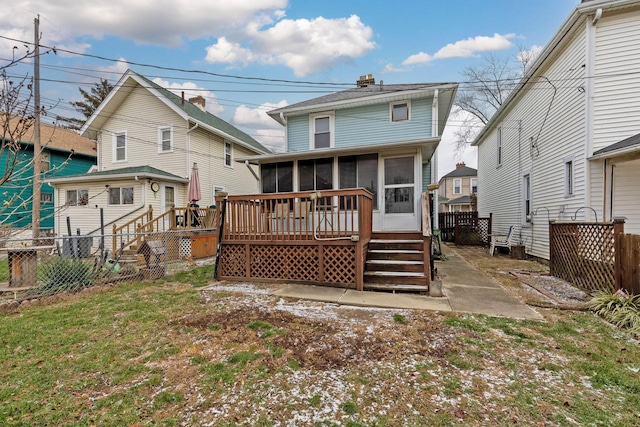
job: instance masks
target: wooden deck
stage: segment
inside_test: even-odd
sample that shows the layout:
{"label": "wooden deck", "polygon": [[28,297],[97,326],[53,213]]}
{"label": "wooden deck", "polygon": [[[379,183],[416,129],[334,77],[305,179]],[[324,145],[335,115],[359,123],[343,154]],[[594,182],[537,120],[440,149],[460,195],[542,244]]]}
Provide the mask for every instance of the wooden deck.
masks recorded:
{"label": "wooden deck", "polygon": [[[428,290],[430,280],[429,267],[429,251],[424,252],[425,238],[420,231],[413,233],[411,238],[420,248],[419,262],[409,267],[412,263],[406,262],[400,272],[378,274],[387,278],[377,279],[371,266],[366,275],[367,261],[371,261],[369,249],[372,242],[373,195],[365,189],[325,190],[320,193],[298,192],[233,196],[216,199],[218,228],[221,235],[218,258],[218,280],[289,281],[362,290],[367,289],[406,290],[419,292]],[[397,232],[388,238],[396,240]]]}

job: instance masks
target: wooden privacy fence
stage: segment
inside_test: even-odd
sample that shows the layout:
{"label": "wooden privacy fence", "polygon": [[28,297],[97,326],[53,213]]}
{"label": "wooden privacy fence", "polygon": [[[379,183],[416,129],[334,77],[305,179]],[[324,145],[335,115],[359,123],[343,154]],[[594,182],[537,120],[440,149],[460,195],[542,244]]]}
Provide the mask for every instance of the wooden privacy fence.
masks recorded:
{"label": "wooden privacy fence", "polygon": [[477,211],[470,212],[443,212],[439,213],[439,228],[443,241],[453,242],[457,245],[488,245],[492,226],[492,217],[484,218],[479,217]]}
{"label": "wooden privacy fence", "polygon": [[639,271],[640,265],[640,236],[628,234],[624,235],[624,221],[617,221],[610,223],[592,223],[588,222],[574,223],[558,223],[551,221],[549,225],[550,257],[550,274],[574,284],[589,293],[599,290],[609,292],[613,292],[618,289],[624,289],[629,292],[640,293]]}

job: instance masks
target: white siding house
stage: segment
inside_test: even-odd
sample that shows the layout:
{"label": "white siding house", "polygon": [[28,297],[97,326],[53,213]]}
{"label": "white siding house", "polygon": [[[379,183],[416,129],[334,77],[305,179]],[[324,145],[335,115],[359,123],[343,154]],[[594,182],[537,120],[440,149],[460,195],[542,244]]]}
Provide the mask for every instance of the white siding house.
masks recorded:
{"label": "white siding house", "polygon": [[640,134],[640,0],[591,0],[579,4],[528,70],[521,82],[474,141],[478,148],[478,210],[482,216],[493,213],[493,230],[505,233],[510,226],[515,226],[520,240],[526,247],[527,253],[545,259],[549,259],[548,220],[609,221],[618,216],[627,216],[625,232],[640,233],[640,191],[629,182],[637,182],[640,177],[639,157],[640,142],[630,138]]}
{"label": "white siding house", "polygon": [[[95,231],[100,223],[99,208],[103,208],[105,227],[115,223],[119,225],[153,207],[155,217],[173,206],[184,207],[188,204],[188,185],[193,165],[198,164],[202,197],[198,204],[203,207],[214,205],[215,192],[223,190],[231,194],[255,193],[258,189],[257,173],[234,161],[235,157],[264,154],[269,151],[248,135],[204,110],[205,98],[198,97],[187,100],[161,87],[135,72],[127,70],[104,101],[81,129],[82,135],[97,141],[97,168],[91,173],[48,180],[55,188],[57,234],[67,234],[65,217],[70,217],[73,229],[80,228],[84,234]],[[70,203],[67,194],[78,190],[87,190],[88,203]]]}

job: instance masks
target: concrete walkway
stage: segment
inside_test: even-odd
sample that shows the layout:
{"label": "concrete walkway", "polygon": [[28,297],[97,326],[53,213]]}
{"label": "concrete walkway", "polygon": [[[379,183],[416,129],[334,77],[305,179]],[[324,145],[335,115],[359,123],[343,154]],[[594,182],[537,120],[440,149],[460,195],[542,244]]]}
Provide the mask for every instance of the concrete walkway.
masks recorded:
{"label": "concrete walkway", "polygon": [[303,299],[347,305],[405,309],[415,309],[482,314],[499,317],[541,320],[542,316],[534,310],[511,295],[500,285],[484,274],[457,254],[453,248],[442,247],[448,258],[446,261],[435,261],[439,273],[444,273],[442,279],[443,297],[434,297],[413,294],[347,290],[343,289],[318,286],[288,284],[270,293],[282,297]]}

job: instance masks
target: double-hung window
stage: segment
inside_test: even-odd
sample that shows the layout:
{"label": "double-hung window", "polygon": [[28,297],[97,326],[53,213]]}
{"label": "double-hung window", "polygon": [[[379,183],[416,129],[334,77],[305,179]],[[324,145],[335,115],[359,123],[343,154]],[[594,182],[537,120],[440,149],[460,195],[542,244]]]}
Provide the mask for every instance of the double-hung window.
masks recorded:
{"label": "double-hung window", "polygon": [[158,149],[159,153],[173,152],[173,128],[170,126],[158,127]]}
{"label": "double-hung window", "polygon": [[310,122],[311,130],[311,149],[329,148],[333,146],[333,114],[320,114],[318,115],[314,115],[310,117],[311,123]]}
{"label": "double-hung window", "polygon": [[462,180],[461,178],[457,178],[453,180],[453,193],[457,195],[460,194],[462,194]]}
{"label": "double-hung window", "polygon": [[109,205],[126,205],[134,203],[134,192],[133,187],[110,187],[109,190]]}
{"label": "double-hung window", "polygon": [[531,181],[530,174],[526,174],[523,178],[523,204],[525,220],[526,224],[531,222]]}
{"label": "double-hung window", "polygon": [[502,163],[502,154],[503,156],[502,149],[502,128],[498,127],[496,131],[496,139],[497,137],[496,146],[497,151],[496,154],[497,162],[497,166],[500,166]]}
{"label": "double-hung window", "polygon": [[126,131],[118,132],[114,133],[113,138],[113,162],[123,162],[127,161],[127,138]]}
{"label": "double-hung window", "polygon": [[224,142],[224,162],[225,166],[230,167],[232,167],[232,159],[233,155],[232,150],[232,144],[228,142]]}
{"label": "double-hung window", "polygon": [[41,172],[46,172],[50,170],[50,154],[47,152],[42,152],[40,155],[40,168]]}
{"label": "double-hung window", "polygon": [[573,158],[569,158],[564,160],[565,184],[564,193],[565,197],[573,196],[574,192],[574,165]]}
{"label": "double-hung window", "polygon": [[478,178],[471,178],[470,183],[471,189],[471,193],[477,193],[478,188],[477,179]]}

